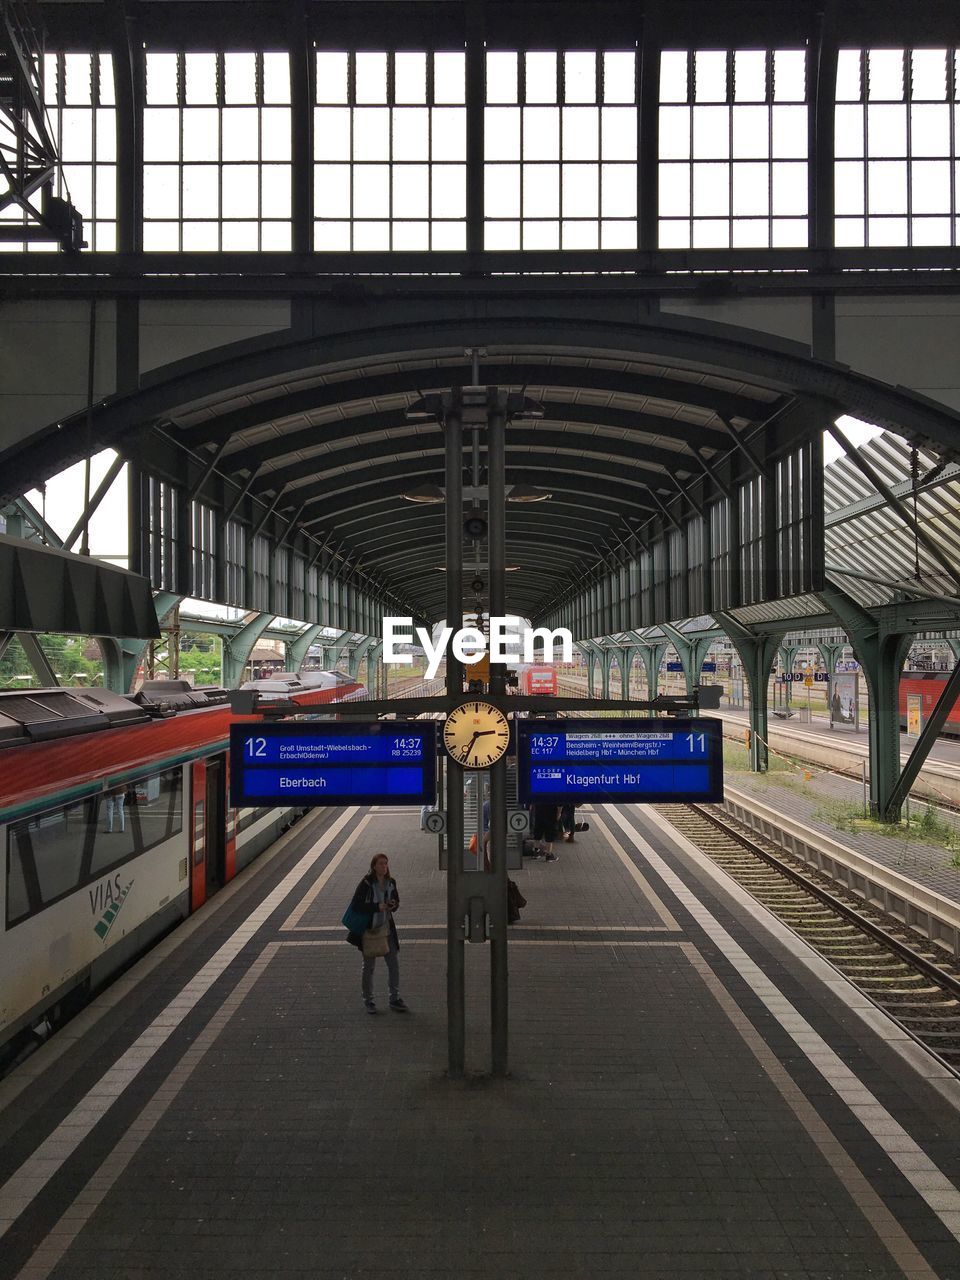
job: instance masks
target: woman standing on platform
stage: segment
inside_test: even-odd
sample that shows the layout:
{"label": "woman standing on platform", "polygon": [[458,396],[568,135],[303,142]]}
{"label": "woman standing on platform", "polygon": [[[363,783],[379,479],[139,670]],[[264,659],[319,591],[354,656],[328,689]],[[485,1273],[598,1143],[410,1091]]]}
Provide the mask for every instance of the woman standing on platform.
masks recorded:
{"label": "woman standing on platform", "polygon": [[[362,999],[367,1012],[375,1015],[377,1011],[373,996],[373,974],[377,955],[383,953],[388,973],[389,1007],[398,1012],[408,1013],[408,1008],[399,994],[399,940],[393,916],[399,905],[399,896],[396,881],[390,876],[388,856],[382,853],[372,859],[370,872],[362,879],[355,890],[351,906],[353,910],[368,917],[370,922],[363,936],[363,959],[361,979]],[[371,932],[386,929],[386,948],[385,952],[368,937]]]}

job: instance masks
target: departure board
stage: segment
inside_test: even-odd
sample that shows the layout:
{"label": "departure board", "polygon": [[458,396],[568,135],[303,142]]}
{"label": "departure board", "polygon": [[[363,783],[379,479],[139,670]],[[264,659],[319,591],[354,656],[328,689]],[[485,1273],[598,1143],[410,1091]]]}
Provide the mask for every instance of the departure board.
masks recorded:
{"label": "departure board", "polygon": [[316,722],[280,724],[236,724],[231,726],[231,803],[234,807],[347,805],[380,803],[421,805],[436,801],[436,727],[434,721]]}
{"label": "departure board", "polygon": [[612,803],[694,802],[713,803],[723,799],[722,725],[718,719],[604,719],[525,720],[517,724],[518,798],[522,804],[564,804],[594,801]]}

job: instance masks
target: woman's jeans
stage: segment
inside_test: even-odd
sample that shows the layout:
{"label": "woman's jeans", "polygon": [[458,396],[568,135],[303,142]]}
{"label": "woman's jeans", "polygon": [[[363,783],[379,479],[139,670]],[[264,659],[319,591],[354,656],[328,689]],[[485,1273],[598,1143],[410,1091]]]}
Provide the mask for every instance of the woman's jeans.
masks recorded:
{"label": "woman's jeans", "polygon": [[[389,996],[391,1000],[399,998],[399,969],[398,950],[391,936],[389,950],[385,957],[388,974],[388,982]],[[363,957],[361,983],[363,1001],[372,1000],[373,996],[373,973],[377,957]]]}

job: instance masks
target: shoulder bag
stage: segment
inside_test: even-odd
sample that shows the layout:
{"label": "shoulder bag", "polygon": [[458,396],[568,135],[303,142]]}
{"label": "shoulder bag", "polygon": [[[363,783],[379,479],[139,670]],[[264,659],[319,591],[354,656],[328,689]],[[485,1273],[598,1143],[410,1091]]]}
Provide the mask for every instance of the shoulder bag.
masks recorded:
{"label": "shoulder bag", "polygon": [[362,934],[368,927],[370,920],[370,916],[357,911],[350,905],[346,910],[342,918],[342,923],[349,933]]}
{"label": "shoulder bag", "polygon": [[376,928],[367,928],[362,934],[362,951],[365,958],[371,958],[384,956],[388,953],[389,945],[389,923]]}

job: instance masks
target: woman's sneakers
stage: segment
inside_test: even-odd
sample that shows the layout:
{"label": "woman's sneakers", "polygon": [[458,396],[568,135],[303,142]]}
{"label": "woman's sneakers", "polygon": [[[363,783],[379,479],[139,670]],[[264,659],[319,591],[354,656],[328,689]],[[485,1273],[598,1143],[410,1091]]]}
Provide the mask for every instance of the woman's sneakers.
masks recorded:
{"label": "woman's sneakers", "polygon": [[[390,1008],[397,1013],[410,1013],[409,1009],[400,998],[399,996],[392,996],[390,999]],[[363,1006],[368,1013],[377,1013],[377,1005],[371,1000],[364,1000]]]}

